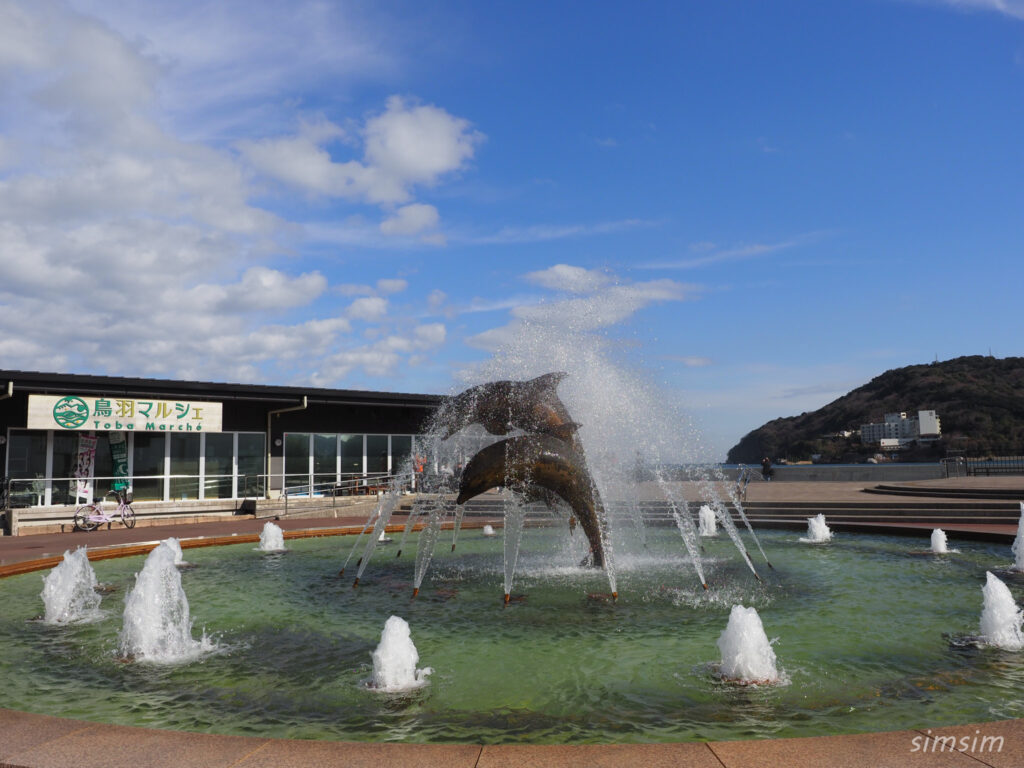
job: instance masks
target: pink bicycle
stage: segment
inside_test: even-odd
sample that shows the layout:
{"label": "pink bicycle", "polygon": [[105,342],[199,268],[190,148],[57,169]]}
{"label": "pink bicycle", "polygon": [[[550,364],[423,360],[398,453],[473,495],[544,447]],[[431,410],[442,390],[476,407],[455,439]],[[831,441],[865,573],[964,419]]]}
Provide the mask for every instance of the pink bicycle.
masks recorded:
{"label": "pink bicycle", "polygon": [[[104,523],[109,523],[119,520],[128,529],[135,527],[136,517],[130,503],[131,499],[130,491],[120,490],[111,490],[103,498],[90,504],[86,504],[77,508],[74,515],[74,530],[92,531]],[[110,495],[114,495],[118,502],[117,510],[111,516],[105,512],[102,505],[105,498]]]}

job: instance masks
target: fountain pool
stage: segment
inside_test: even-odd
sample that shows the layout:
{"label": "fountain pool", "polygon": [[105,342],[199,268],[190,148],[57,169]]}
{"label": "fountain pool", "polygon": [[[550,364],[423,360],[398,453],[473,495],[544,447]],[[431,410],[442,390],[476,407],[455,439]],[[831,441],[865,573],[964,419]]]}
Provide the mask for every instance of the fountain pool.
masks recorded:
{"label": "fountain pool", "polygon": [[[39,572],[0,580],[5,609],[0,620],[0,671],[7,707],[97,721],[207,732],[314,739],[486,743],[609,743],[800,736],[926,727],[1024,716],[1024,654],[962,641],[978,632],[986,570],[997,571],[1020,602],[1024,579],[1007,570],[1012,561],[1007,546],[962,542],[958,558],[912,558],[900,537],[845,536],[825,548],[800,545],[798,532],[764,531],[761,538],[775,565],[756,582],[729,542],[704,539],[703,566],[711,590],[696,584],[673,528],[650,528],[642,554],[618,554],[619,602],[587,597],[608,588],[602,571],[577,567],[582,537],[560,526],[524,531],[515,591],[528,597],[502,608],[502,543],[466,529],[455,553],[439,554],[417,600],[409,599],[415,556],[377,552],[358,589],[335,573],[347,539],[291,539],[286,555],[267,557],[246,544],[190,550],[192,569],[181,572],[197,637],[205,629],[218,650],[182,664],[124,663],[117,654],[123,604],[143,558],[94,562],[99,581],[116,589],[103,597],[104,620],[56,627],[31,620],[41,612]],[[717,641],[737,604],[756,608],[787,682],[772,686],[736,686],[720,679]],[[395,614],[409,623],[422,666],[434,668],[428,684],[410,693],[387,694],[365,687],[386,620]]]}

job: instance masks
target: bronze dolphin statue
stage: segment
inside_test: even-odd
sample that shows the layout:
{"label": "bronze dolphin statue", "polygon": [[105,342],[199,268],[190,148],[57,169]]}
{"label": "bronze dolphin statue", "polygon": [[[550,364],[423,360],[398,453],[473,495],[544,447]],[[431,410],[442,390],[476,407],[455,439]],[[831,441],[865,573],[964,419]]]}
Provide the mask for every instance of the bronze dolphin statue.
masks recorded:
{"label": "bronze dolphin statue", "polygon": [[484,448],[471,459],[463,471],[456,503],[460,505],[491,488],[508,487],[534,497],[541,497],[540,489],[546,489],[564,500],[571,508],[589,540],[593,566],[605,567],[600,516],[603,511],[600,499],[582,456],[569,443],[549,435],[525,435],[502,440]]}
{"label": "bronze dolphin statue", "polygon": [[568,375],[563,372],[545,374],[527,381],[496,381],[474,386],[450,398],[442,408],[439,415],[446,439],[470,424],[481,423],[490,434],[503,435],[516,428],[528,433],[551,435],[571,443],[575,442],[574,434],[580,425],[574,423],[556,391],[558,383]]}

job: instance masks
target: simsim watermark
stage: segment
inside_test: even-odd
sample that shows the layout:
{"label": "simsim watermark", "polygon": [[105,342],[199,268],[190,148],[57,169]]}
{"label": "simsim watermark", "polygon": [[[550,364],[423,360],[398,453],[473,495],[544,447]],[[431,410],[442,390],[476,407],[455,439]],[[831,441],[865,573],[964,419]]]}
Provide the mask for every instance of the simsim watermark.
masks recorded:
{"label": "simsim watermark", "polygon": [[932,735],[930,728],[925,735],[912,738],[910,752],[921,752],[926,753],[945,752],[990,753],[994,752],[1001,753],[1004,745],[1004,736],[982,736],[980,730],[976,730],[975,735],[965,735],[960,737]]}

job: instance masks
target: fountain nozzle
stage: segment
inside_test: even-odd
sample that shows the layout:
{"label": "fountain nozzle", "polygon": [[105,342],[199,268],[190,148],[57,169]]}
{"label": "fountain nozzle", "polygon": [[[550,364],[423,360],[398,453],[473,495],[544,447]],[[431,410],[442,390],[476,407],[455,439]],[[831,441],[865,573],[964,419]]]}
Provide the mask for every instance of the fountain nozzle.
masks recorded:
{"label": "fountain nozzle", "polygon": [[412,599],[416,598],[419,592],[419,588],[418,587],[414,587],[412,595]]}
{"label": "fountain nozzle", "polygon": [[505,605],[508,605],[510,601],[510,593],[505,593],[504,595],[504,599],[503,601]]}
{"label": "fountain nozzle", "polygon": [[357,587],[359,585],[359,581],[360,581],[359,577],[357,576],[353,583],[353,589]]}

